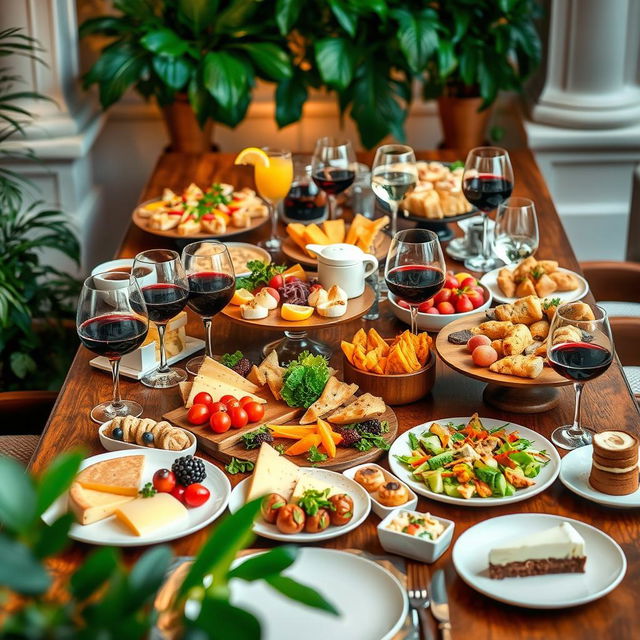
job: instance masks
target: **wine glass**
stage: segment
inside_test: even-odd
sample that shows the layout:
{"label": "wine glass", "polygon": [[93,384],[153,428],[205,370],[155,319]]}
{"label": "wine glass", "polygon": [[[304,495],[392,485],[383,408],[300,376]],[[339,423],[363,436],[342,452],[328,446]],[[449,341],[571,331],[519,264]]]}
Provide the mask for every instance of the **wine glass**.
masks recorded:
{"label": "wine glass", "polygon": [[372,189],[377,197],[389,206],[391,214],[391,235],[395,236],[397,229],[397,216],[399,205],[406,195],[414,189],[418,179],[415,154],[411,147],[399,144],[388,144],[379,147],[376,152],[372,170]]}
{"label": "wine glass", "polygon": [[592,443],[592,434],[580,426],[580,415],[581,397],[584,383],[601,375],[608,369],[613,359],[614,348],[609,321],[606,311],[602,307],[595,305],[591,306],[582,302],[574,302],[558,307],[551,323],[547,341],[547,351],[549,364],[558,374],[574,382],[575,396],[575,407],[573,424],[559,427],[552,432],[551,439],[559,447],[565,449],[573,449]]}
{"label": "wine glass", "polygon": [[503,203],[499,205],[494,228],[494,250],[498,257],[507,264],[518,262],[534,254],[538,247],[539,241],[539,236],[536,212],[534,203],[530,199],[519,197],[511,197]]}
{"label": "wine glass", "polygon": [[291,152],[286,150],[264,147],[263,150],[269,158],[269,164],[255,163],[254,175],[256,186],[260,195],[266,202],[269,208],[272,222],[270,238],[258,244],[271,252],[278,252],[281,247],[281,241],[278,235],[278,206],[280,202],[289,192],[293,178],[293,166]]}
{"label": "wine glass", "polygon": [[322,137],[317,140],[312,159],[312,178],[316,185],[327,194],[328,220],[336,219],[336,196],[348,188],[354,181],[357,169],[357,161],[351,143],[348,139],[329,137]]}
{"label": "wine glass", "polygon": [[78,303],[76,322],[79,339],[86,348],[95,353],[108,359],[112,368],[113,386],[112,400],[96,405],[91,412],[91,418],[98,423],[104,423],[116,417],[131,415],[136,417],[142,415],[143,407],[136,402],[121,399],[119,388],[119,367],[121,356],[134,351],[144,342],[148,331],[148,319],[144,297],[134,276],[121,272],[105,272],[87,278],[84,282]]}
{"label": "wine glass", "polygon": [[506,150],[496,147],[478,147],[471,150],[468,155],[465,163],[462,186],[464,194],[469,203],[481,211],[483,215],[482,255],[468,258],[464,261],[465,268],[479,272],[487,272],[498,266],[497,262],[491,254],[491,244],[489,230],[489,213],[495,209],[511,195],[513,188],[514,178],[509,156]]}
{"label": "wine glass", "polygon": [[[211,334],[212,318],[224,308],[231,300],[235,291],[235,273],[232,261],[226,246],[221,242],[214,240],[205,240],[192,243],[186,246],[183,251],[182,258],[188,279],[189,291],[188,306],[203,318],[205,333],[205,355],[213,357]],[[189,373],[196,375],[205,358],[201,356],[188,361],[186,367]]]}
{"label": "wine glass", "polygon": [[152,388],[172,388],[188,378],[185,369],[168,366],[164,341],[165,332],[168,321],[183,310],[187,303],[189,291],[186,275],[178,252],[166,249],[153,249],[136,254],[132,268],[132,274],[137,280],[146,304],[149,320],[156,324],[160,346],[160,363],[159,368],[141,378],[143,384]]}
{"label": "wine glass", "polygon": [[445,280],[445,262],[437,234],[429,230],[416,228],[400,231],[394,235],[389,249],[385,266],[385,279],[389,290],[398,297],[404,300],[410,305],[411,317],[411,331],[417,334],[417,320],[418,306],[423,302],[431,298],[443,288]]}

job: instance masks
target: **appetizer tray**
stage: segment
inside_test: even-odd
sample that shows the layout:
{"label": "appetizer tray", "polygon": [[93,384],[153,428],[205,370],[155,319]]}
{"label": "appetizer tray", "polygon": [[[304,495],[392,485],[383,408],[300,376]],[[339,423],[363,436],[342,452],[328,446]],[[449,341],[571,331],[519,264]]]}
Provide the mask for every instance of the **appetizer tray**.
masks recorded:
{"label": "appetizer tray", "polygon": [[[257,395],[268,399],[264,417],[260,422],[252,423],[241,429],[233,429],[221,434],[214,433],[207,424],[200,426],[191,425],[187,420],[188,409],[180,407],[163,415],[165,419],[194,434],[200,448],[222,462],[227,463],[233,458],[255,462],[258,456],[259,448],[247,450],[243,445],[242,435],[255,430],[266,424],[281,425],[289,422],[295,424],[295,418],[302,415],[303,409],[291,408],[282,401],[275,401],[268,391],[265,390]],[[341,471],[362,463],[374,461],[386,453],[377,447],[363,452],[353,448],[338,447],[336,456],[320,462],[312,463],[308,461],[305,454],[296,456],[287,456],[292,462],[302,467],[314,466],[320,468]],[[386,411],[377,418],[381,421],[388,421],[388,430],[384,435],[386,442],[393,442],[398,432],[398,421],[395,412],[387,405]],[[291,445],[292,441],[275,437],[273,445]]]}
{"label": "appetizer tray", "polygon": [[463,506],[480,507],[489,507],[515,503],[525,500],[546,490],[556,479],[560,471],[561,460],[553,444],[541,435],[532,430],[514,423],[507,423],[503,420],[480,418],[485,428],[490,430],[504,426],[507,432],[517,431],[520,437],[531,441],[533,449],[546,452],[549,459],[548,463],[540,469],[539,474],[534,479],[534,485],[516,490],[514,495],[502,497],[474,497],[466,498],[450,496],[445,493],[437,493],[431,490],[428,485],[413,478],[410,469],[399,461],[396,456],[409,456],[411,452],[409,433],[417,437],[429,430],[430,425],[437,422],[442,425],[449,423],[458,424],[465,424],[469,421],[469,417],[454,417],[430,421],[415,427],[401,434],[392,445],[389,451],[389,463],[391,472],[410,487],[415,492],[435,501]]}
{"label": "appetizer tray", "polygon": [[322,328],[339,324],[359,318],[367,312],[375,300],[375,293],[369,285],[365,285],[365,291],[361,296],[348,300],[346,312],[342,316],[334,318],[325,318],[314,312],[308,319],[300,321],[286,321],[280,315],[280,308],[273,309],[266,318],[255,320],[247,320],[242,317],[240,306],[228,304],[221,312],[233,321],[246,326],[282,331],[288,331],[305,330],[311,328]]}

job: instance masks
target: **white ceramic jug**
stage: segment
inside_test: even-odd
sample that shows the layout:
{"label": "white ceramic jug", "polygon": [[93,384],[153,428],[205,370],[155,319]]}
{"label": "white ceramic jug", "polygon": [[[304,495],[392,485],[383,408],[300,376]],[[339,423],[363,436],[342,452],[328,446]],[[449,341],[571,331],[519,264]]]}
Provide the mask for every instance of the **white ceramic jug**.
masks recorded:
{"label": "white ceramic jug", "polygon": [[378,260],[374,255],[365,253],[355,245],[343,243],[335,243],[337,244],[325,245],[310,244],[305,247],[318,256],[318,276],[320,284],[327,290],[335,284],[342,288],[347,294],[348,298],[355,298],[363,294],[365,287],[365,278],[372,274],[378,267]]}

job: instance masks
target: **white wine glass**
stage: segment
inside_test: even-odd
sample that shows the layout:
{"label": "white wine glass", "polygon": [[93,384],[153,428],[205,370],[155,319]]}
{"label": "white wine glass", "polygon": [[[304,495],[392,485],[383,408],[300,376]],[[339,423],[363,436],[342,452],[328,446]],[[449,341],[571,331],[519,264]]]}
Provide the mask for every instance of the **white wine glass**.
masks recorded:
{"label": "white wine glass", "polygon": [[539,246],[539,232],[535,204],[530,199],[519,197],[512,197],[499,205],[494,228],[494,253],[507,264],[516,263],[533,255]]}

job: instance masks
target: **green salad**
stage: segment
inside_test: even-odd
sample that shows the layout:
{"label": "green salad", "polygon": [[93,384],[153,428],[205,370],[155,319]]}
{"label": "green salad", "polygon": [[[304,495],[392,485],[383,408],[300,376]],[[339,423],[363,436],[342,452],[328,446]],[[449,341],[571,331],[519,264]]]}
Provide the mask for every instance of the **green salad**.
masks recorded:
{"label": "green salad", "polygon": [[411,455],[397,456],[398,461],[411,470],[412,479],[422,482],[434,493],[445,494],[451,497],[468,499],[474,497],[487,498],[513,496],[517,490],[533,486],[541,470],[550,460],[545,451],[536,450],[530,440],[520,437],[517,431],[507,431],[508,424],[492,429],[486,429],[476,413],[468,423],[459,425],[434,423],[420,435],[408,433]]}

